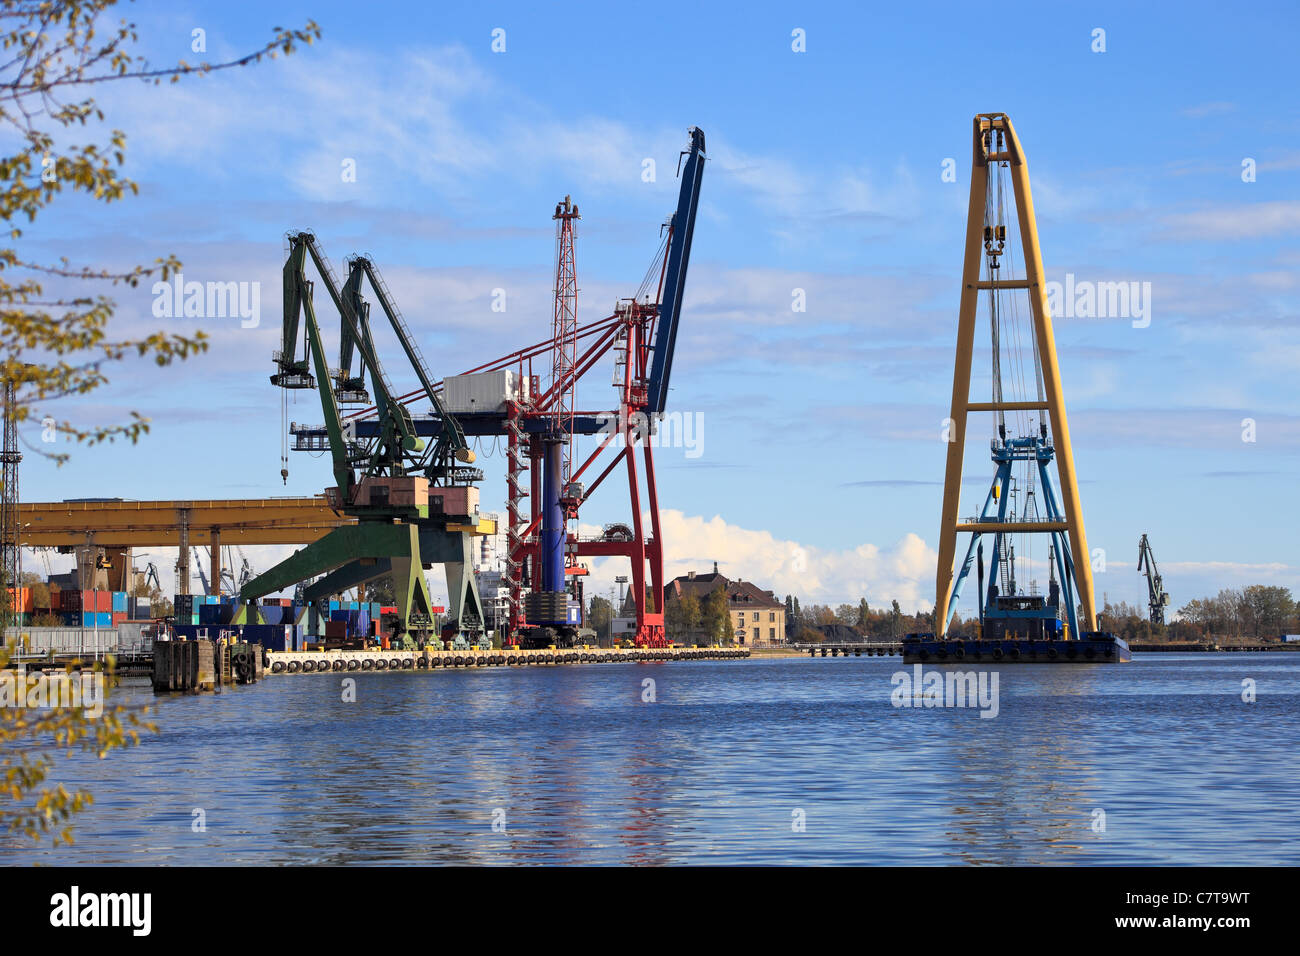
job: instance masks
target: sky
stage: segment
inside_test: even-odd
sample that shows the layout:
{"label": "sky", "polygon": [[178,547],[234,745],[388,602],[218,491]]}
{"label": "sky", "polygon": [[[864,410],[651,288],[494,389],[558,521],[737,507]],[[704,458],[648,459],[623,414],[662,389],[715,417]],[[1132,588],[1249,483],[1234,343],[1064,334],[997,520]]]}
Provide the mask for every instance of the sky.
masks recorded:
{"label": "sky", "polygon": [[[978,112],[1007,112],[1027,154],[1044,264],[1049,281],[1134,283],[1150,292],[1145,317],[1057,315],[1055,331],[1090,547],[1102,551],[1097,598],[1146,604],[1136,545],[1148,533],[1175,607],[1224,587],[1274,583],[1300,591],[1295,490],[1300,441],[1296,386],[1300,363],[1300,119],[1293,62],[1300,16],[1290,4],[1215,5],[1027,4],[905,4],[564,5],[280,2],[182,3],[126,5],[151,63],[195,62],[194,30],[203,30],[207,60],[229,59],[262,45],[276,28],[318,22],[323,38],[287,58],[160,87],[133,82],[99,87],[106,123],[127,133],[126,169],[140,195],[112,206],[63,198],[24,233],[27,252],[113,268],[177,254],[187,280],[258,283],[261,311],[255,328],[235,318],[155,318],[151,289],[118,290],[114,331],[206,330],[212,350],[166,370],[129,360],[110,369],[110,385],[51,411],[80,423],[121,421],[134,409],[153,421],[139,445],[78,448],[61,468],[27,450],[22,497],[230,498],[315,493],[332,482],[327,460],[291,453],[289,481],[280,482],[281,395],[268,381],[280,328],[280,276],[287,230],[312,228],[341,273],[346,254],[372,254],[437,376],[456,373],[550,336],[554,203],[568,193],[582,209],[576,253],[580,322],[600,318],[639,285],[677,198],[676,164],[691,125],[705,130],[708,152],[668,406],[699,422],[694,448],[660,448],[656,459],[669,575],[712,568],[809,603],[932,606],[970,167],[971,119]],[[988,483],[990,422],[972,421],[962,513],[976,511]],[[624,487],[611,479],[583,510],[584,529],[629,518]],[[611,366],[583,380],[578,405],[612,408]],[[500,458],[484,458],[483,510],[503,509],[505,481]],[[314,393],[295,393],[291,420],[321,421]],[[606,560],[593,568],[597,592],[627,570]],[[26,555],[26,568],[66,567],[67,558]],[[275,549],[248,549],[256,567],[276,561]],[[492,311],[494,289],[506,289],[506,311]],[[153,555],[167,580],[175,556]],[[42,447],[36,425],[23,435],[30,449]]]}

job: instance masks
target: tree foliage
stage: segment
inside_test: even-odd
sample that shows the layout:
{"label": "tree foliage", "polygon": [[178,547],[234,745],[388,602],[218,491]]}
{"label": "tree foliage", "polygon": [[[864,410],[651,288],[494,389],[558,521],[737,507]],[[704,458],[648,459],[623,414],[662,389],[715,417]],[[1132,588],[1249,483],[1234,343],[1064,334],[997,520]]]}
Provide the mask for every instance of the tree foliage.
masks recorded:
{"label": "tree foliage", "polygon": [[612,636],[613,605],[608,599],[595,594],[589,601],[587,617],[587,624],[597,632],[599,638],[608,638]]}
{"label": "tree foliage", "polygon": [[[61,197],[78,196],[110,204],[137,194],[138,184],[123,175],[127,135],[121,129],[103,130],[105,115],[92,94],[104,84],[127,81],[155,84],[250,64],[290,52],[321,35],[312,21],[299,31],[277,28],[267,44],[235,60],[154,68],[132,50],[138,39],[134,24],[106,16],[117,0],[1,0],[0,17],[0,150],[0,213],[7,235],[7,248],[0,248],[0,379],[13,385],[16,398],[5,411],[17,423],[36,416],[72,439],[90,444],[122,438],[134,442],[148,430],[148,419],[134,411],[127,422],[81,425],[55,419],[47,406],[63,397],[89,394],[108,382],[106,366],[132,355],[164,366],[207,349],[203,333],[187,336],[165,331],[139,336],[117,334],[110,327],[116,304],[103,290],[135,286],[148,277],[166,279],[181,266],[173,255],[161,255],[151,264],[112,269],[62,258],[52,261],[28,250],[23,230]],[[108,708],[96,719],[80,708],[27,709],[0,707],[0,826],[40,839],[51,834],[56,842],[71,840],[70,818],[91,802],[90,794],[47,783],[56,754],[88,750],[99,755],[139,741],[139,730],[154,728],[143,719],[143,709]],[[5,671],[15,650],[0,648],[0,677],[15,678]]]}
{"label": "tree foliage", "polygon": [[[47,782],[58,754],[69,756],[79,751],[93,753],[102,759],[112,750],[139,744],[141,730],[156,732],[156,726],[146,719],[150,709],[147,705],[130,707],[121,703],[105,707],[98,717],[90,715],[84,707],[54,707],[44,708],[5,706],[0,714],[0,825],[12,833],[21,833],[38,842],[52,836],[53,844],[72,843],[71,822],[74,814],[92,804],[93,796],[86,790],[69,791],[63,784]],[[15,641],[0,649],[0,673],[5,680],[26,682],[40,678],[6,670],[16,650]],[[104,681],[112,684],[112,659]],[[70,666],[66,674],[73,677]]]}
{"label": "tree foliage", "polygon": [[[15,402],[9,413],[19,422],[36,416],[68,438],[90,444],[122,438],[134,442],[149,429],[149,418],[132,411],[129,422],[78,424],[50,415],[49,404],[62,397],[89,394],[108,382],[106,366],[132,355],[165,366],[207,349],[205,334],[183,335],[163,330],[140,336],[114,334],[109,325],[117,307],[104,288],[136,286],[145,278],[167,279],[182,266],[173,254],[159,256],[150,264],[113,269],[63,258],[52,261],[24,248],[24,228],[61,197],[79,194],[98,202],[113,203],[138,193],[138,184],[123,175],[127,135],[121,129],[102,130],[105,115],[92,94],[98,85],[126,81],[158,84],[250,64],[293,51],[319,37],[319,28],[311,21],[301,30],[275,28],[273,38],[260,48],[235,60],[155,68],[132,50],[138,39],[134,24],[106,16],[117,0],[3,0],[0,7],[0,132],[9,154],[0,158],[0,210],[9,244],[0,250],[0,378],[15,385]],[[61,462],[68,457],[35,449]]]}

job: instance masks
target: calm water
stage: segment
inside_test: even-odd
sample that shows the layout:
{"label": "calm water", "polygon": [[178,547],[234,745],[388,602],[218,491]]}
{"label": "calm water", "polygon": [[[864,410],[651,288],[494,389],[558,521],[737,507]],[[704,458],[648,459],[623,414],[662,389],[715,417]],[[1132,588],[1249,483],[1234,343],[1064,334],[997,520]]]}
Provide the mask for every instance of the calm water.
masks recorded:
{"label": "calm water", "polygon": [[[165,699],[158,715],[161,733],[104,761],[76,758],[60,763],[63,782],[92,790],[96,805],[79,818],[75,847],[39,851],[0,842],[0,862],[65,864],[490,863],[889,863],[1300,864],[1300,771],[1295,724],[1300,710],[1300,654],[1148,656],[1127,666],[1017,666],[1000,668],[1000,716],[982,720],[975,709],[897,709],[889,702],[899,658],[694,662],[356,675],[358,702],[341,702],[340,675],[283,677],[216,695]],[[1241,702],[1242,679],[1257,680],[1257,703]],[[641,702],[645,677],[656,681],[657,702]],[[207,832],[192,832],[193,809],[205,810]],[[792,813],[803,809],[807,831],[792,832]],[[1105,833],[1091,829],[1098,808],[1105,810]],[[504,811],[505,832],[492,830],[496,810]]]}

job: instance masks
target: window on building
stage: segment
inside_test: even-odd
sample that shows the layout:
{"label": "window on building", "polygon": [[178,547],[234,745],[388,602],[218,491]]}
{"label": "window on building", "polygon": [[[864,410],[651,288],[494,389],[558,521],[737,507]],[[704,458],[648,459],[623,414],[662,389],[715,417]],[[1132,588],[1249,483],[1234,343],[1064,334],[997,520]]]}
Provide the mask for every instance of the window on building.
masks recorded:
{"label": "window on building", "polygon": [[772,627],[774,628],[769,628],[769,640],[775,642],[776,638],[776,628]]}
{"label": "window on building", "polygon": [[759,621],[760,617],[760,613],[756,611],[754,612],[753,613],[753,619],[755,622]]}
{"label": "window on building", "polygon": [[769,622],[775,622],[776,618],[776,612],[769,612]]}

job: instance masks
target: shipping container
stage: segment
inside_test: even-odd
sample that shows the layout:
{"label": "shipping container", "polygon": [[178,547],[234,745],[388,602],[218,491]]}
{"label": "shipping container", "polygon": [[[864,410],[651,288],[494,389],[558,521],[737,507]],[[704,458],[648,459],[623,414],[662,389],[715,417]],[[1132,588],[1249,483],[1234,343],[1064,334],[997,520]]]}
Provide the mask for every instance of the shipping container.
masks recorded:
{"label": "shipping container", "polygon": [[34,610],[33,599],[31,589],[27,587],[22,587],[17,589],[11,588],[8,589],[10,606],[13,611],[21,613],[29,613]]}
{"label": "shipping container", "polygon": [[204,604],[198,608],[198,619],[200,624],[215,625],[230,625],[234,617],[235,609],[227,605]]}
{"label": "shipping container", "polygon": [[111,621],[110,619],[111,626],[115,627],[126,621],[128,616],[126,612],[114,612],[110,614]]}
{"label": "shipping container", "polygon": [[113,607],[113,592],[107,591],[95,591],[95,602],[94,606],[97,613],[106,614],[111,614]]}
{"label": "shipping container", "polygon": [[472,486],[451,486],[431,489],[429,496],[429,515],[443,514],[457,516],[467,516],[477,514],[479,510],[480,495],[479,488]]}
{"label": "shipping container", "polygon": [[444,389],[441,401],[445,408],[452,413],[497,412],[504,411],[506,401],[528,401],[528,377],[520,377],[512,370],[497,370],[493,371],[450,376],[443,380]]}
{"label": "shipping container", "polygon": [[126,591],[116,591],[111,593],[111,611],[115,613],[126,613],[128,609],[128,596]]}

